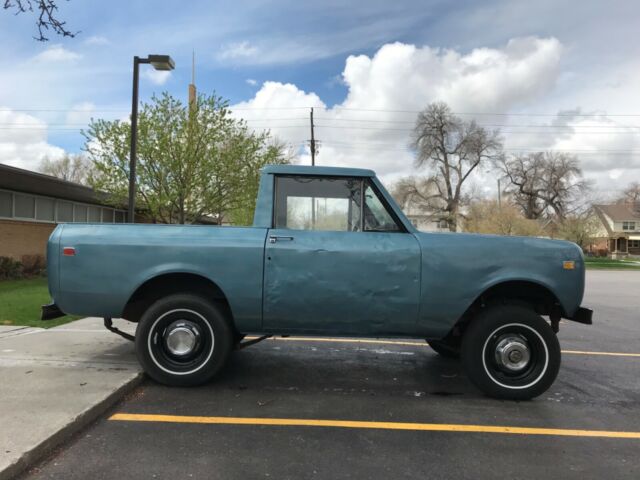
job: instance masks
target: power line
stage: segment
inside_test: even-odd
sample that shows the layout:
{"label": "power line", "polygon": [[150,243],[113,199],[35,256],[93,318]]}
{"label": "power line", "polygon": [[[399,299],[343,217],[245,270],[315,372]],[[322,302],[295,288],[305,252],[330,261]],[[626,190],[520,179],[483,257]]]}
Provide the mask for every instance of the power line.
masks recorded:
{"label": "power line", "polygon": [[[640,155],[640,150],[627,150],[619,149],[615,150],[611,149],[607,150],[565,149],[533,148],[529,146],[523,147],[514,146],[505,148],[502,150],[513,152],[539,152],[541,151],[557,153],[569,153],[595,155],[610,154],[629,155],[627,154]],[[332,141],[325,141],[324,144],[331,146],[336,145],[342,148],[360,149],[389,150],[413,152],[409,147],[403,147],[399,145],[390,144],[386,145],[380,142],[376,145],[371,145],[367,143]]]}
{"label": "power line", "polygon": [[[569,129],[582,128],[595,128],[618,129],[627,129],[631,128],[640,129],[640,125],[556,125],[534,124],[503,124],[477,123],[477,125],[487,127],[511,127],[534,128],[547,128],[560,129],[565,128]],[[343,122],[369,123],[398,124],[408,124],[415,125],[415,121],[403,120],[381,120],[335,118],[322,116],[324,117],[315,117],[319,120]]]}
{"label": "power line", "polygon": [[[515,113],[509,112],[461,112],[453,111],[452,113],[456,115],[477,116],[507,116],[530,117],[636,117],[640,117],[640,113],[636,114],[625,114],[589,113],[543,113],[537,112],[527,113],[519,112]],[[85,109],[76,109],[70,108],[66,109],[56,108],[14,108],[2,107],[0,111],[31,112],[117,112],[128,113],[128,110],[122,109],[93,109],[89,111]],[[324,109],[328,111],[382,112],[419,114],[424,110],[363,108],[343,107],[338,105]],[[235,108],[229,105],[228,110],[232,111],[258,111],[281,110],[306,110],[314,107],[310,106],[282,107],[241,107]]]}
{"label": "power line", "polygon": [[[551,131],[547,130],[543,131],[529,130],[501,130],[501,134],[551,135],[574,134],[632,135],[639,135],[640,131],[618,131],[614,130],[610,131],[605,130],[573,131],[561,131],[555,130]],[[53,129],[59,127],[68,127],[87,128],[90,123],[49,123],[45,125],[36,125],[32,123],[12,123],[0,123],[0,128],[3,127],[14,129]],[[409,132],[414,131],[411,129],[394,129],[382,127],[378,128],[372,127],[348,126],[330,125],[317,125],[318,127],[329,128],[374,130],[383,132],[386,131],[404,131]],[[273,120],[285,120],[285,119],[257,120],[249,120],[243,119],[252,125],[256,122],[266,122],[270,124],[266,125],[257,125],[257,127],[270,128],[306,128],[305,124],[293,125],[272,125]],[[522,128],[527,128],[523,125],[513,125],[513,127]],[[286,119],[287,120],[303,120],[301,119]],[[639,129],[640,127],[633,127]]]}

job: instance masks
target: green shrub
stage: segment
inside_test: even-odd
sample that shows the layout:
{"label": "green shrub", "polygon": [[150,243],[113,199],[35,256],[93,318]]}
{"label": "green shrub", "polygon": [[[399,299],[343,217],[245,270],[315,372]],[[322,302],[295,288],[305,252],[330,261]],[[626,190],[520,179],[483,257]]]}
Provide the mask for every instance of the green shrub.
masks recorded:
{"label": "green shrub", "polygon": [[10,257],[0,256],[0,280],[4,280],[15,279],[21,278],[23,274],[23,267],[21,262],[15,260]]}
{"label": "green shrub", "polygon": [[21,258],[23,276],[28,277],[39,276],[43,275],[46,271],[46,261],[43,255],[23,255]]}

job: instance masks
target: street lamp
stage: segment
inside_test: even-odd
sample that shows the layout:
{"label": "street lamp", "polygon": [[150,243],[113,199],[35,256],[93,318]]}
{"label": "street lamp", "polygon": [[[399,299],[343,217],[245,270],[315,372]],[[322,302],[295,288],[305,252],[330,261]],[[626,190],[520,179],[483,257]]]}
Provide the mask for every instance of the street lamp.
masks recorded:
{"label": "street lamp", "polygon": [[134,55],[133,72],[133,86],[132,101],[131,124],[130,164],[129,179],[128,219],[128,223],[135,223],[136,164],[137,142],[138,93],[139,79],[139,64],[150,64],[157,70],[164,71],[173,70],[175,67],[175,63],[169,55],[150,55],[146,58],[141,58]]}

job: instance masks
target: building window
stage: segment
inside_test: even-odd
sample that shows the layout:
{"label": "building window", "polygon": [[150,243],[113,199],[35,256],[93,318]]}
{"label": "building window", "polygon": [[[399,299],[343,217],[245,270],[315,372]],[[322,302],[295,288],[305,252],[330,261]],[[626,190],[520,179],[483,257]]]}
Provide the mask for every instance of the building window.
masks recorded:
{"label": "building window", "polygon": [[632,221],[626,221],[622,222],[622,230],[625,231],[635,231],[636,229],[636,222]]}
{"label": "building window", "polygon": [[74,222],[87,222],[88,208],[87,206],[83,205],[76,204],[74,208]]}
{"label": "building window", "polygon": [[629,240],[628,247],[631,248],[640,248],[640,240]]}
{"label": "building window", "polygon": [[102,208],[102,222],[105,223],[113,223],[114,221],[114,210],[109,208]]}
{"label": "building window", "polygon": [[55,200],[50,198],[40,197],[36,197],[36,218],[37,220],[54,222],[55,218]]}
{"label": "building window", "polygon": [[101,219],[101,209],[98,207],[89,207],[88,212],[88,222],[93,223],[100,223]]}
{"label": "building window", "polygon": [[0,217],[13,217],[13,196],[11,192],[0,191]]}
{"label": "building window", "polygon": [[25,194],[4,190],[0,190],[0,218],[14,218],[25,220],[47,222],[65,222],[122,223],[126,222],[126,211],[116,210],[112,208],[77,203],[44,196]]}
{"label": "building window", "polygon": [[57,222],[73,222],[73,203],[69,202],[61,201],[57,201]]}
{"label": "building window", "polygon": [[15,208],[14,213],[16,218],[35,219],[35,198],[31,196],[19,194],[14,194]]}

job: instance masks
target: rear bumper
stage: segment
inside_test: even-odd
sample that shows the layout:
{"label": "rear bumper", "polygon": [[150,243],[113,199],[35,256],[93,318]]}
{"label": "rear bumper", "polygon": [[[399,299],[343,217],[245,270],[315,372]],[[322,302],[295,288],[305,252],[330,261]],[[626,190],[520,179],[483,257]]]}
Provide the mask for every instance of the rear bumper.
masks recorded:
{"label": "rear bumper", "polygon": [[59,307],[54,303],[49,304],[41,306],[41,320],[45,321],[50,320],[61,317],[67,315],[61,311]]}
{"label": "rear bumper", "polygon": [[579,323],[590,325],[592,324],[592,319],[593,311],[590,309],[582,307],[579,307],[574,314],[570,317],[567,318],[570,320],[575,321]]}

